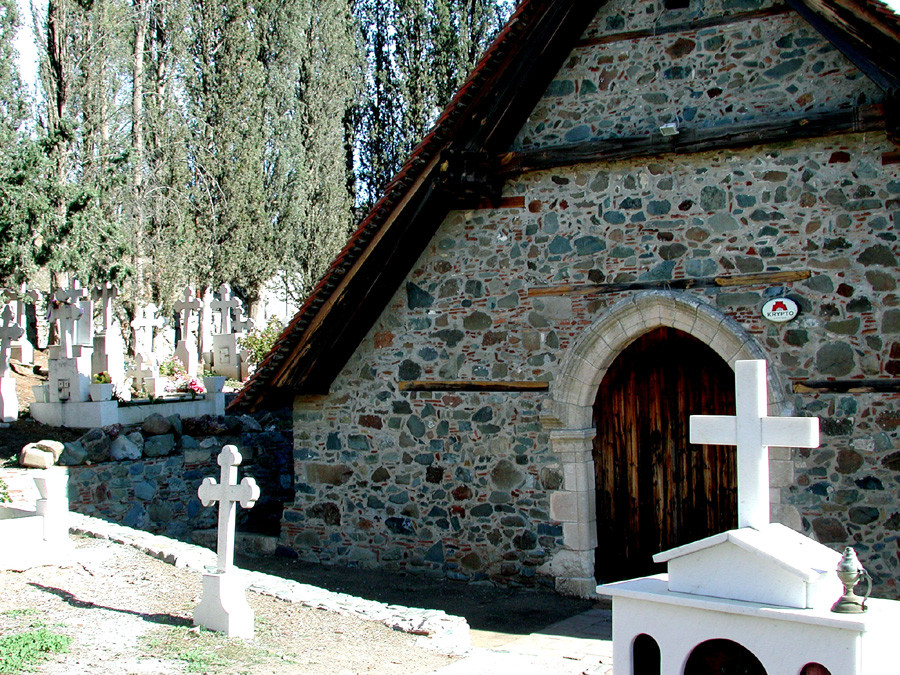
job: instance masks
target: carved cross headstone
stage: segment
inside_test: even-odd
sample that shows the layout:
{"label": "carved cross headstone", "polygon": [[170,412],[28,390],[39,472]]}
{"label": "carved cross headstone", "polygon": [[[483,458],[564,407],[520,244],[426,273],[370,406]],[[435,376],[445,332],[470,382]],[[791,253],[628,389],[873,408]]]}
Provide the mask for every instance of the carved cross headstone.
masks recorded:
{"label": "carved cross headstone", "polygon": [[221,467],[219,484],[211,477],[205,478],[197,491],[203,505],[208,506],[215,502],[219,502],[217,554],[217,568],[220,573],[228,572],[233,564],[235,533],[235,506],[237,502],[244,508],[250,508],[259,497],[260,490],[253,478],[247,477],[237,484],[237,467],[242,463],[242,456],[234,445],[225,445],[218,458],[218,463]]}
{"label": "carved cross headstone", "polygon": [[228,444],[222,450],[218,459],[221,470],[220,484],[211,478],[205,478],[198,491],[202,504],[209,505],[215,501],[219,501],[217,572],[203,575],[203,595],[193,614],[194,623],[210,629],[224,632],[230,637],[252,637],[254,630],[254,614],[246,600],[244,582],[232,569],[235,525],[235,504],[239,503],[245,508],[251,506],[259,496],[259,489],[254,480],[246,477],[237,484],[237,468],[242,459],[236,447]]}
{"label": "carved cross headstone", "polygon": [[92,292],[92,296],[93,300],[101,303],[103,318],[103,333],[109,332],[111,328],[113,315],[112,310],[112,302],[118,295],[118,288],[108,281],[95,287]]}
{"label": "carved cross headstone", "polygon": [[244,333],[252,330],[254,326],[254,322],[252,318],[243,316],[240,312],[238,316],[234,322],[232,327],[233,333]]}
{"label": "carved cross headstone", "polygon": [[157,308],[152,302],[143,308],[138,308],[135,319],[130,324],[134,331],[135,345],[135,353],[147,355],[151,354],[153,350],[153,329],[162,327],[164,323],[164,319],[160,317],[156,317]]}
{"label": "carved cross headstone", "polygon": [[64,358],[72,358],[73,354],[72,346],[75,337],[76,325],[76,321],[83,315],[83,310],[73,304],[63,301],[52,302],[50,313],[50,319],[57,322],[60,345],[61,356]]}
{"label": "carved cross headstone", "polygon": [[766,362],[762,360],[736,361],[735,368],[736,398],[736,416],[721,416],[691,415],[690,420],[690,443],[737,446],[738,527],[766,528],[770,520],[769,473],[769,446],[814,448],[819,446],[819,418],[769,417],[767,413]]}
{"label": "carved cross headstone", "polygon": [[220,312],[219,330],[220,334],[227,334],[232,332],[232,310],[234,310],[236,316],[239,314],[241,306],[240,300],[236,297],[232,297],[229,284],[222,284],[219,289],[220,299],[211,301],[210,306],[214,311]]}
{"label": "carved cross headstone", "polygon": [[58,289],[54,294],[54,298],[60,303],[70,304],[79,308],[81,312],[75,321],[72,337],[75,344],[92,345],[93,331],[93,303],[90,299],[88,289],[82,288],[78,279],[73,279],[68,289]]}
{"label": "carved cross headstone", "polygon": [[179,313],[181,333],[181,340],[189,340],[190,332],[191,319],[193,312],[198,311],[201,306],[201,302],[198,298],[194,297],[193,291],[189,288],[185,288],[183,295],[183,299],[176,302],[173,307]]}
{"label": "carved cross headstone", "polygon": [[10,349],[11,343],[21,337],[24,331],[15,321],[14,313],[7,304],[0,315],[0,378],[4,378],[8,376]]}

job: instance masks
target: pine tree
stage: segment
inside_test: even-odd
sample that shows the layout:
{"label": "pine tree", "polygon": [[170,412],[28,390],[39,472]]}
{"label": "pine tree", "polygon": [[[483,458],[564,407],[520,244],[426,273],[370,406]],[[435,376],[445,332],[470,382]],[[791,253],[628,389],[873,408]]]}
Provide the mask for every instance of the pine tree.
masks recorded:
{"label": "pine tree", "polygon": [[356,116],[358,144],[357,170],[359,185],[358,201],[364,206],[373,203],[385,183],[395,174],[412,148],[425,134],[460,86],[482,52],[513,8],[513,3],[507,0],[355,0],[354,9],[358,23],[361,42],[365,48],[367,69],[365,102]]}
{"label": "pine tree", "polygon": [[18,24],[15,0],[0,0],[0,285],[16,285],[27,280],[43,259],[41,232],[45,228],[50,209],[44,178],[46,167],[40,145],[30,138],[26,128],[29,117],[30,109],[15,62],[14,40]]}

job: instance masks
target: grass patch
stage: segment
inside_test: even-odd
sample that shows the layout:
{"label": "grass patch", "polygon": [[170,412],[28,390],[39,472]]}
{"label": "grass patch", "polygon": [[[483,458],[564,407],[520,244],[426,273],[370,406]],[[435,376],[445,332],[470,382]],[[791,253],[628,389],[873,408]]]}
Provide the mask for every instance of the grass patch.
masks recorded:
{"label": "grass patch", "polygon": [[[67,652],[72,638],[52,631],[39,623],[32,624],[25,632],[0,637],[0,673],[13,674],[33,669],[38,664],[50,654]],[[19,616],[31,614],[34,610],[11,610],[3,614],[9,616]]]}
{"label": "grass patch", "polygon": [[199,628],[173,627],[161,630],[146,638],[148,652],[147,656],[184,662],[188,672],[199,673],[221,672],[227,668],[229,672],[242,672],[251,673],[260,672],[256,667],[273,656],[266,650],[238,639],[230,639],[223,634]]}

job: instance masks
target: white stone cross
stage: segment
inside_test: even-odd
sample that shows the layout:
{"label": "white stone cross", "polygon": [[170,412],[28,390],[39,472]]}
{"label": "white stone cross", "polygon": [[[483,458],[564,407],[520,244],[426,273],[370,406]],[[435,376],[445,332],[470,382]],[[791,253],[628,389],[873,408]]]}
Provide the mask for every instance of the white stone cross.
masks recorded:
{"label": "white stone cross", "polygon": [[73,304],[62,301],[53,302],[50,311],[50,319],[57,322],[61,350],[61,355],[65,358],[72,358],[72,344],[75,333],[75,327],[76,321],[83,315],[83,310]]}
{"label": "white stone cross", "polygon": [[770,522],[769,469],[768,446],[813,448],[819,446],[819,419],[815,417],[767,417],[766,361],[762,360],[736,361],[735,369],[736,416],[723,416],[691,415],[690,420],[690,443],[737,446],[738,526],[764,529]]}
{"label": "white stone cross", "polygon": [[58,289],[54,294],[54,299],[58,302],[80,307],[81,313],[76,317],[72,334],[75,343],[91,345],[93,336],[93,303],[86,288],[82,288],[78,279],[73,279],[68,289]]}
{"label": "white stone cross", "polygon": [[234,333],[244,333],[252,330],[254,326],[254,322],[252,318],[241,315],[233,322],[232,329]]}
{"label": "white stone cross", "polygon": [[144,307],[137,309],[136,317],[130,324],[134,331],[135,341],[135,353],[138,354],[142,353],[149,354],[153,352],[153,328],[159,328],[163,326],[165,320],[161,317],[155,317],[158,308],[152,303]]}
{"label": "white stone cross", "polygon": [[185,288],[183,295],[183,299],[175,302],[173,306],[175,311],[179,313],[181,326],[181,340],[188,340],[192,313],[200,309],[202,304],[200,300],[194,296],[193,291],[189,288]]}
{"label": "white stone cross", "polygon": [[239,314],[241,306],[240,300],[236,297],[232,297],[229,284],[222,284],[219,289],[221,299],[210,301],[210,307],[215,311],[220,312],[220,334],[228,334],[232,332],[232,310]]}
{"label": "white stone cross", "polygon": [[112,302],[118,295],[118,288],[108,281],[95,287],[92,292],[92,297],[94,301],[98,301],[102,304],[103,322],[103,332],[107,333],[111,330],[112,320]]}
{"label": "white stone cross", "polygon": [[208,506],[217,500],[219,504],[217,552],[218,573],[228,572],[232,565],[235,545],[235,503],[239,502],[242,507],[250,508],[260,496],[259,488],[254,478],[246,477],[237,484],[237,467],[242,461],[242,456],[234,445],[226,445],[222,449],[217,461],[221,468],[219,484],[211,477],[205,478],[199,488],[198,494],[203,505]]}
{"label": "white stone cross", "polygon": [[10,346],[13,341],[21,337],[24,331],[15,321],[13,312],[7,304],[0,315],[0,378],[7,377],[9,365]]}

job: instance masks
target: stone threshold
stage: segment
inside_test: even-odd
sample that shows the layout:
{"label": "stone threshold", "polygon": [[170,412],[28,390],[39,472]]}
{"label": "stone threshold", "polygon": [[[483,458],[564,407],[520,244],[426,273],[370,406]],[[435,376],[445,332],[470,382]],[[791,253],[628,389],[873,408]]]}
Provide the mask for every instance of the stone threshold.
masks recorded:
{"label": "stone threshold", "polygon": [[[447,614],[440,610],[421,609],[388,604],[330,591],[272,575],[234,568],[245,580],[248,590],[289,602],[379,622],[393,629],[419,636],[420,645],[443,654],[458,655],[467,653],[471,646],[470,628],[465,618]],[[150,556],[172,565],[201,573],[207,573],[216,566],[216,554],[212,550],[76,513],[70,513],[70,532],[130,546]]]}

